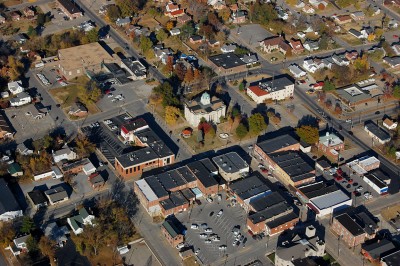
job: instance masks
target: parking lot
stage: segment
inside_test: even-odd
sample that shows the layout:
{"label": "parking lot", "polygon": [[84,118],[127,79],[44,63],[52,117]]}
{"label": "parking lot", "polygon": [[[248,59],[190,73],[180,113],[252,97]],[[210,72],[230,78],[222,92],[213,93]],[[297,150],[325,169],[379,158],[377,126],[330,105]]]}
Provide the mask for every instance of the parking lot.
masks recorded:
{"label": "parking lot", "polygon": [[[193,247],[194,251],[199,250],[197,256],[200,261],[204,264],[210,264],[216,262],[221,259],[231,255],[246,247],[250,246],[256,242],[247,232],[246,225],[246,221],[247,213],[239,206],[231,207],[227,207],[228,203],[225,198],[225,194],[223,192],[220,202],[216,197],[212,203],[203,200],[200,206],[197,205],[188,212],[177,215],[177,218],[186,226],[187,230],[185,238],[185,242]],[[239,229],[237,233],[241,233],[238,238],[240,239],[241,235],[243,240],[239,243],[235,240],[237,236],[231,231],[236,225]],[[207,223],[203,227],[211,228],[212,232],[207,233],[201,225]],[[191,229],[192,224],[196,224],[200,227],[197,229]],[[214,237],[218,237],[219,241],[210,240]],[[207,234],[207,237],[201,237],[200,234]],[[218,217],[219,210],[224,212]],[[224,245],[226,249],[219,248]]]}
{"label": "parking lot", "polygon": [[36,108],[31,104],[25,106],[14,108],[9,108],[5,110],[7,116],[16,132],[15,137],[18,143],[20,140],[24,140],[29,138],[38,139],[49,133],[53,129],[55,128],[55,123],[51,116],[48,114],[39,119],[36,119],[31,115],[27,112],[31,112],[33,115]]}

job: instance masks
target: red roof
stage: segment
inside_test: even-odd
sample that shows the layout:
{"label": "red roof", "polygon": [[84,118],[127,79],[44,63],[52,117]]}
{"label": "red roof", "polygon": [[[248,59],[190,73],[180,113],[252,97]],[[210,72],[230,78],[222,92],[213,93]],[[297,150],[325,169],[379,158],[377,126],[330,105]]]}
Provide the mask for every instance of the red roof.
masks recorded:
{"label": "red roof", "polygon": [[184,14],[184,10],[182,9],[177,10],[172,12],[170,12],[171,16],[176,16]]}
{"label": "red roof", "polygon": [[129,132],[124,126],[121,126],[121,130],[126,134],[130,133]]}
{"label": "red roof", "polygon": [[250,86],[249,88],[255,95],[259,97],[262,96],[267,95],[268,93],[267,91],[263,90],[258,86]]}

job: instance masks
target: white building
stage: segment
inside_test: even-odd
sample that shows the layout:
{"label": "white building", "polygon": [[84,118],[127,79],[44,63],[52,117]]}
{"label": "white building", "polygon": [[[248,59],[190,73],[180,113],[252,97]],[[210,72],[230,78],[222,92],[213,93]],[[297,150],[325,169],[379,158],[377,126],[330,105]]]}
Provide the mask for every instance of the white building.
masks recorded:
{"label": "white building", "polygon": [[14,98],[10,99],[10,105],[13,107],[22,106],[31,103],[32,99],[27,93],[23,92],[21,92]]}
{"label": "white building", "polygon": [[363,178],[366,183],[379,194],[384,194],[388,192],[388,186],[386,182],[385,182],[376,175],[373,173],[368,173],[370,174],[366,174]]}
{"label": "white building", "polygon": [[17,81],[13,81],[8,83],[8,88],[9,92],[13,95],[16,95],[24,91],[25,89],[22,85],[22,84],[21,80]]}
{"label": "white building", "polygon": [[77,235],[83,232],[83,229],[85,225],[87,225],[94,226],[93,221],[95,218],[94,216],[89,214],[85,208],[81,208],[78,215],[68,218],[67,217],[67,222],[73,231],[75,235]]}
{"label": "white building", "polygon": [[282,100],[293,96],[294,92],[294,84],[288,77],[282,76],[284,77],[279,77],[265,80],[261,80],[257,82],[250,84],[246,91],[247,95],[254,101],[258,104],[262,103],[266,100]]}
{"label": "white building", "polygon": [[288,68],[291,73],[295,78],[299,78],[303,77],[307,75],[307,73],[303,70],[296,64],[293,64],[288,67]]}
{"label": "white building", "polygon": [[392,121],[391,119],[387,118],[383,121],[383,126],[390,130],[395,130],[397,128],[398,124],[396,121]]}
{"label": "white building", "polygon": [[87,176],[88,174],[88,176],[96,171],[96,167],[89,161],[89,163],[87,163],[87,164],[83,166],[83,171]]}
{"label": "white building", "polygon": [[67,144],[65,144],[61,149],[52,153],[53,159],[55,163],[57,163],[63,160],[69,161],[77,159],[77,154],[69,148]]}
{"label": "white building", "polygon": [[221,117],[225,117],[226,113],[226,106],[223,101],[214,96],[211,98],[207,92],[204,92],[201,97],[196,98],[192,100],[185,102],[184,113],[186,119],[191,126],[197,127],[203,117],[207,121],[215,123],[219,123]]}
{"label": "white building", "polygon": [[232,44],[226,44],[224,45],[220,48],[221,52],[226,53],[233,53],[236,49],[236,45]]}

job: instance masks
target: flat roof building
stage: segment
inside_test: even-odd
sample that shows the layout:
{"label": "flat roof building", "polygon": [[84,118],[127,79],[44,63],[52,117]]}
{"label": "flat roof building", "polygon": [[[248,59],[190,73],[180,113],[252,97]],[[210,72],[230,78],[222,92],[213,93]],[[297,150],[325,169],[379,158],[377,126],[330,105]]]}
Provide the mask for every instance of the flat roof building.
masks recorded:
{"label": "flat roof building", "polygon": [[234,195],[235,195],[238,202],[240,204],[246,209],[248,209],[250,202],[267,194],[271,193],[270,189],[263,179],[263,178],[257,175],[253,175],[236,181],[229,184],[229,191]]}
{"label": "flat roof building", "polygon": [[380,144],[384,144],[390,141],[391,139],[390,134],[380,127],[375,123],[371,121],[366,121],[364,125],[364,130],[376,141]]}
{"label": "flat roof building", "polygon": [[216,157],[212,158],[213,162],[217,165],[219,173],[227,182],[230,182],[246,176],[248,175],[250,168],[248,164],[235,152],[231,152],[229,153],[223,154]]}
{"label": "flat roof building", "polygon": [[241,72],[246,70],[246,65],[236,54],[232,53],[223,53],[225,54],[221,54],[209,57],[209,59],[212,64],[215,71],[219,73],[226,73],[224,74],[230,73]]}
{"label": "flat roof building", "polygon": [[294,92],[294,82],[286,76],[281,75],[276,77],[265,79],[260,80],[256,82],[250,83],[246,91],[247,95],[254,101],[258,104],[260,104],[267,100],[283,100],[287,98],[292,97]]}

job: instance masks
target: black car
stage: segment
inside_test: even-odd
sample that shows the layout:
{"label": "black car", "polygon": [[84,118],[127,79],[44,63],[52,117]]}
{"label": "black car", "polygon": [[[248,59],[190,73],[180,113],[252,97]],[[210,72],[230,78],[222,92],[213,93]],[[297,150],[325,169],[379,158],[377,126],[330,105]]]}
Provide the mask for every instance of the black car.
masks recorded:
{"label": "black car", "polygon": [[376,111],[375,114],[378,115],[380,114],[380,111]]}
{"label": "black car", "polygon": [[213,210],[212,213],[211,211],[209,215],[211,218],[214,214]]}
{"label": "black car", "polygon": [[346,188],[351,188],[351,184],[348,184],[347,183]]}
{"label": "black car", "polygon": [[349,135],[353,136],[353,132],[352,131],[348,131]]}
{"label": "black car", "polygon": [[354,188],[355,187],[359,185],[356,181],[355,183],[353,183]]}

